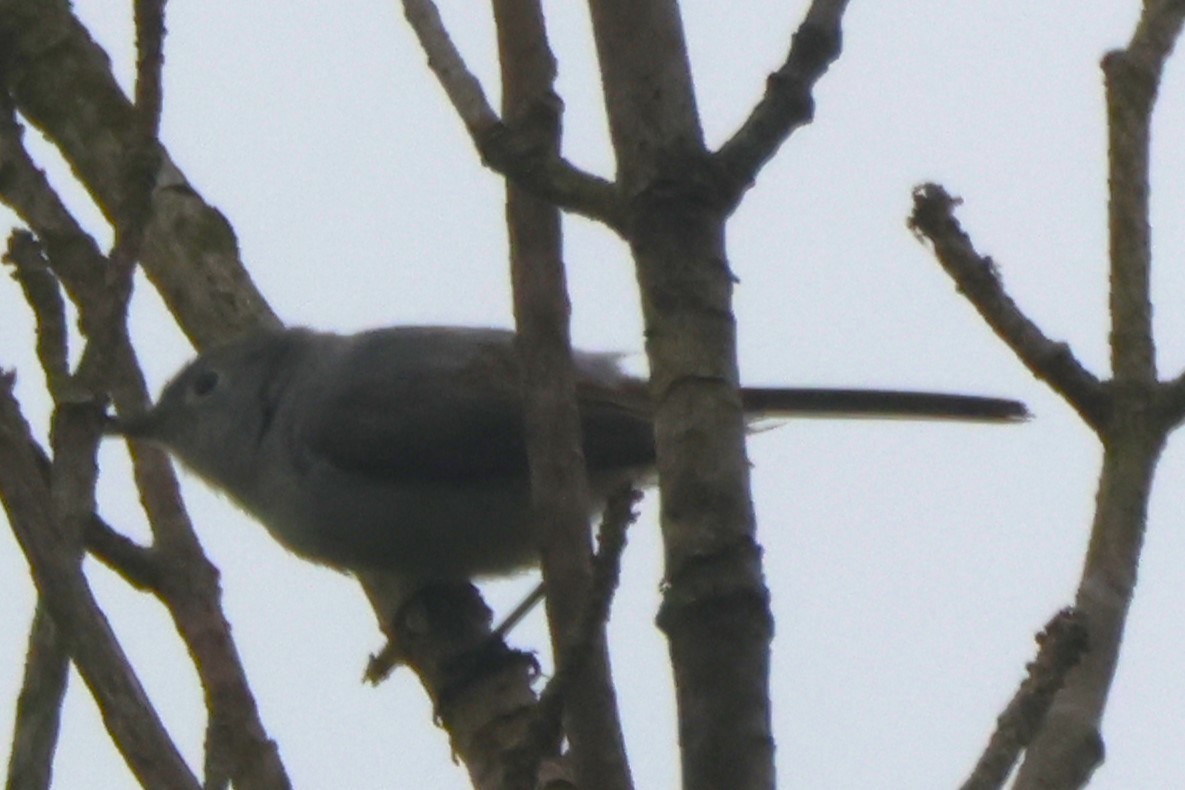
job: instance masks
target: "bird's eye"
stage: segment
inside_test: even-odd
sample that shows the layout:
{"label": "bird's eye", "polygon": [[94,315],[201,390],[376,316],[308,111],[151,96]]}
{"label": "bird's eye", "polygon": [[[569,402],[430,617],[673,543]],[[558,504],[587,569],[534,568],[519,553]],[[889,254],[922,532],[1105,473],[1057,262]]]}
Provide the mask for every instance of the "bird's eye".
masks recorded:
{"label": "bird's eye", "polygon": [[217,371],[207,369],[199,373],[193,380],[191,386],[191,390],[196,396],[203,397],[211,393],[219,383],[220,377]]}

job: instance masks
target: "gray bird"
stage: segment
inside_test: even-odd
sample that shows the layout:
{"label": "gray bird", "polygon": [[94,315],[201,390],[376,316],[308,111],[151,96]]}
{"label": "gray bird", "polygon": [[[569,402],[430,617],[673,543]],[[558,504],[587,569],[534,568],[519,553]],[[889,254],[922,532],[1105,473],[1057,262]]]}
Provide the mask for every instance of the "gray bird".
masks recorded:
{"label": "gray bird", "polygon": [[[463,580],[508,573],[537,563],[538,538],[530,530],[528,472],[520,377],[513,333],[504,330],[445,327],[394,327],[345,336],[296,328],[259,333],[200,355],[171,380],[152,409],[139,416],[113,421],[109,432],[157,443],[260,521],[281,544],[304,558],[344,570],[380,570],[423,581]],[[652,472],[655,455],[647,382],[622,372],[615,354],[578,352],[575,356],[577,395],[594,514],[622,483],[643,481]],[[1009,422],[1027,418],[1025,406],[1013,400],[951,394],[815,388],[743,388],[742,402],[748,418],[796,415],[894,417]]]}

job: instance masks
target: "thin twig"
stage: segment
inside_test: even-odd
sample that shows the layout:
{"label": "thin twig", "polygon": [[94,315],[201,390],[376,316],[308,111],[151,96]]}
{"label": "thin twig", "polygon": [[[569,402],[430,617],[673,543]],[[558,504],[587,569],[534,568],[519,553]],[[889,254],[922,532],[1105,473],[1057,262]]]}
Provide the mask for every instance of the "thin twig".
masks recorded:
{"label": "thin twig", "polygon": [[957,288],[972,304],[988,324],[1036,377],[1044,381],[1065,398],[1092,428],[1101,431],[1107,419],[1108,401],[1103,384],[1080,363],[1066,344],[1052,341],[1024,314],[1004,289],[993,259],[979,254],[955,217],[954,210],[961,201],[952,197],[938,184],[926,184],[914,189],[914,209],[907,223],[919,238],[929,239],[940,264],[955,283]]}
{"label": "thin twig", "polygon": [[530,139],[502,121],[489,103],[478,79],[469,69],[449,36],[435,4],[430,0],[403,0],[405,17],[415,33],[428,59],[428,66],[436,77],[465,126],[482,158],[484,164],[521,186],[567,210],[601,222],[622,234],[627,225],[625,205],[613,183],[577,168],[556,152],[533,144]]}
{"label": "thin twig", "polygon": [[85,547],[93,556],[135,588],[143,592],[159,592],[162,587],[163,568],[160,555],[149,548],[142,546],[116,530],[95,513],[87,523],[84,535]]}
{"label": "thin twig", "polygon": [[58,394],[67,388],[70,377],[67,346],[68,334],[65,307],[58,281],[53,275],[39,243],[31,233],[17,230],[11,234],[2,261],[14,267],[13,276],[21,287],[26,301],[33,310],[36,326],[36,348],[38,359],[45,374],[48,391]]}
{"label": "thin twig", "polygon": [[467,129],[476,139],[502,122],[487,99],[478,79],[466,66],[460,53],[454,45],[432,0],[403,0],[405,18],[416,34],[427,57],[429,67],[438,80]]}
{"label": "thin twig", "polygon": [[493,638],[498,639],[503,639],[545,598],[545,587],[541,581],[532,590],[496,627],[493,632]]}
{"label": "thin twig", "polygon": [[724,175],[728,191],[726,203],[735,208],[762,168],[796,129],[812,121],[814,113],[813,86],[840,56],[842,48],[841,20],[848,0],[814,0],[800,26],[793,36],[790,51],[784,64],[767,78],[765,93],[742,125],[714,156]]}
{"label": "thin twig", "polygon": [[134,7],[137,51],[135,97],[129,145],[126,150],[122,176],[125,182],[122,202],[115,213],[114,232],[115,240],[109,255],[102,291],[82,314],[82,325],[89,341],[78,367],[77,375],[84,382],[100,390],[111,378],[114,360],[127,335],[126,316],[133,283],[133,273],[150,220],[154,192],[163,155],[158,142],[162,98],[161,73],[163,62],[164,0],[135,0]]}
{"label": "thin twig", "polygon": [[[147,592],[158,592],[165,569],[158,554],[151,549],[141,546],[118,532],[96,513],[91,513],[85,520],[82,538],[86,549],[110,569],[121,576],[136,589]],[[34,440],[29,447],[48,486],[50,482],[51,462],[44,449]]]}
{"label": "thin twig", "polygon": [[620,580],[620,559],[626,543],[627,528],[638,518],[633,508],[642,495],[636,490],[626,487],[612,495],[607,502],[598,534],[598,550],[594,558],[592,583],[588,599],[574,630],[574,634],[565,651],[556,662],[557,671],[540,695],[532,734],[540,753],[545,753],[559,743],[562,733],[562,716],[566,695],[573,678],[579,675],[597,635],[608,621],[614,595]]}
{"label": "thin twig", "polygon": [[[573,640],[584,640],[577,669],[569,674],[567,697],[570,703],[563,711],[563,736],[546,744],[550,751],[536,754],[543,760],[558,756],[562,739],[568,743],[565,759],[578,783],[608,790],[632,790],[633,786],[602,622],[581,633],[581,617],[592,588],[589,513],[590,492],[583,447],[578,378],[572,354],[569,321],[571,309],[563,260],[562,215],[557,205],[509,180],[506,212],[518,360],[520,364],[534,534],[541,535],[541,572],[546,591],[547,620],[558,672],[566,674]],[[550,49],[541,0],[492,0],[502,81],[502,112],[512,123],[522,151],[533,151],[541,161],[554,161],[560,153],[563,105],[555,93],[556,60]],[[537,766],[524,759],[515,779],[530,787],[538,786]]]}
{"label": "thin twig", "polygon": [[[23,146],[21,129],[9,109],[0,115],[0,163],[4,168],[5,178],[0,179],[0,198],[13,209],[41,240],[48,264],[71,300],[85,317],[108,299],[105,272],[111,267],[95,241],[72,216]],[[134,472],[156,541],[162,545],[182,544],[196,549],[196,539],[183,511],[175,478],[162,453],[133,447],[132,453]],[[124,415],[144,411],[149,401],[146,386],[133,349],[121,333],[113,362],[117,373],[109,383],[117,411]],[[92,324],[102,319],[87,319]]]}
{"label": "thin twig", "polygon": [[135,97],[135,106],[140,118],[145,138],[154,145],[159,132],[162,105],[162,93],[163,41],[165,33],[165,0],[135,0],[134,13],[137,55]]}
{"label": "thin twig", "polygon": [[134,0],[137,57],[132,141],[126,154],[124,173],[126,183],[123,204],[116,217],[114,245],[110,255],[111,269],[108,278],[108,295],[116,301],[110,308],[114,311],[124,311],[131,286],[131,274],[150,220],[152,197],[161,163],[161,151],[158,140],[162,100],[162,79],[164,23],[164,0]]}

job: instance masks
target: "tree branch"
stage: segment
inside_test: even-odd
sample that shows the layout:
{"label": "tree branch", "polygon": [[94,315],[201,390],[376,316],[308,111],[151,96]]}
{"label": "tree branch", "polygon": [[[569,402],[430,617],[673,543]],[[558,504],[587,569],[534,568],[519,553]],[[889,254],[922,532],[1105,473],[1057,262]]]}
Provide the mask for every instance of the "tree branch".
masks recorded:
{"label": "tree branch", "polygon": [[[6,507],[14,497],[43,498],[44,513],[33,514],[19,507],[11,519],[32,568],[34,579],[99,706],[115,743],[138,777],[156,776],[168,786],[185,786],[193,779],[161,726],[92,597],[81,571],[83,533],[95,510],[96,456],[105,406],[104,383],[110,375],[110,351],[125,335],[123,315],[131,269],[116,276],[125,286],[113,284],[96,304],[79,305],[83,326],[89,337],[76,373],[60,375],[66,358],[65,331],[53,332],[59,342],[52,348],[40,343],[54,405],[50,434],[54,452],[48,467],[48,481],[39,479],[42,488],[20,493],[19,488],[33,486],[28,473],[45,475],[35,467],[44,459],[32,451],[32,441],[11,393],[8,438],[13,442],[4,472],[12,481],[4,492]],[[26,271],[27,290],[40,327],[61,328],[63,306],[55,284],[44,283],[49,271],[30,237],[11,259]],[[56,531],[53,542],[40,544],[16,523],[22,516],[26,521],[44,518]],[[66,584],[69,588],[62,599],[47,598],[47,587]],[[88,653],[78,643],[87,637],[100,639],[98,650]],[[144,753],[148,747],[164,752],[156,759]],[[126,697],[136,698],[135,704],[127,705]],[[13,124],[8,116],[5,131]]]}
{"label": "tree branch", "polygon": [[568,211],[602,222],[619,233],[623,232],[627,221],[624,204],[613,183],[579,169],[563,158],[557,150],[535,144],[529,134],[523,134],[512,124],[504,124],[487,100],[478,80],[467,67],[448,34],[433,0],[403,0],[405,17],[416,34],[428,59],[428,64],[466,127],[485,165],[526,189]]}
{"label": "tree branch", "polygon": [[67,687],[69,663],[69,655],[53,621],[43,602],[39,599],[30,631],[23,682],[16,704],[12,743],[6,787],[12,790],[50,790],[53,756],[56,749],[62,704]]}
{"label": "tree branch", "polygon": [[96,514],[88,522],[84,538],[87,551],[134,588],[143,592],[158,593],[162,586],[162,576],[165,571],[158,555],[152,549],[142,546],[114,529]]}
{"label": "tree branch", "polygon": [[1018,790],[1083,786],[1103,759],[1100,725],[1118,664],[1128,614],[1133,599],[1147,521],[1148,506],[1156,464],[1174,420],[1165,418],[1174,398],[1156,382],[1149,288],[1151,253],[1148,208],[1149,188],[1148,131],[1163,63],[1181,30],[1185,7],[1181,0],[1147,0],[1128,49],[1106,55],[1103,64],[1107,94],[1110,178],[1111,353],[1114,378],[1109,419],[1100,434],[1104,450],[1096,512],[1075,604],[1087,619],[1091,649],[1057,695],[1045,726],[1026,752],[1014,786]]}
{"label": "tree branch", "polygon": [[[125,196],[124,166],[131,154],[134,114],[111,74],[108,59],[69,10],[66,0],[0,0],[0,75],[24,116],[37,125],[58,147],[108,218],[115,218]],[[200,348],[229,339],[246,331],[280,324],[243,269],[232,230],[222,214],[204,202],[162,150],[150,221],[141,250],[141,264],[185,333]],[[167,542],[189,543],[193,535],[161,527],[162,519],[179,524],[186,518],[166,463],[158,452],[133,448],[133,462],[159,547],[172,562],[165,599],[199,669],[209,667],[212,674],[201,676],[207,704],[243,700],[252,708],[212,708],[211,733],[230,723],[247,724],[237,760],[245,775],[235,780],[244,786],[287,786],[274,746],[258,724],[254,703],[240,667],[228,673],[216,655],[238,659],[217,602],[217,574],[207,561],[187,565]],[[115,403],[147,402],[141,379],[129,380],[126,388],[116,387]],[[90,283],[80,271],[58,272],[70,296],[83,305],[87,296],[76,297],[70,289]],[[65,245],[77,235],[44,235],[51,259],[56,259],[54,243]],[[451,624],[430,618],[429,629],[445,632]],[[514,688],[531,697],[529,679]]]}
{"label": "tree branch", "polygon": [[[69,386],[70,374],[67,349],[68,334],[64,303],[57,280],[53,275],[41,248],[31,233],[14,230],[9,237],[4,255],[0,261],[13,266],[13,277],[21,287],[26,302],[32,310],[36,327],[36,354],[46,378],[47,388],[50,392],[62,391]],[[3,131],[0,131],[0,167],[4,164],[3,147]],[[5,120],[0,116],[0,126]]]}
{"label": "tree branch", "polygon": [[1109,415],[1108,399],[1103,384],[1078,361],[1067,344],[1052,341],[1024,314],[1004,290],[993,260],[979,254],[953,214],[960,201],[952,197],[938,184],[926,184],[914,190],[914,209],[907,223],[918,238],[930,240],[939,263],[988,324],[1037,378],[1047,383],[1067,401],[1092,428],[1100,432]]}
{"label": "tree branch", "polygon": [[[211,748],[234,755],[223,761],[231,764],[235,782],[243,787],[287,787],[288,783],[274,745],[264,730],[226,622],[220,610],[217,574],[201,551],[182,504],[176,480],[163,454],[154,448],[132,448],[133,471],[154,536],[154,548],[141,548],[96,520],[93,511],[85,515],[86,546],[133,585],[157,593],[170,611],[181,637],[188,646],[205,693],[211,727],[220,737],[207,739]],[[66,209],[21,145],[21,133],[10,113],[0,120],[0,161],[6,177],[0,181],[0,195],[44,241],[49,264],[92,332],[102,336],[104,322],[121,321],[122,305],[112,306],[112,291],[125,287],[137,245],[131,243],[144,219],[132,221],[131,235],[124,234],[123,267],[108,266],[106,258]],[[125,414],[143,411],[149,400],[143,376],[124,331],[115,331],[115,348],[110,352],[111,364],[98,371],[105,378],[113,371],[109,384],[118,411]],[[204,319],[201,296],[194,291],[184,302],[194,313],[177,315],[182,324],[188,317],[198,326]],[[106,274],[116,268],[123,272],[113,279]],[[177,218],[168,208],[160,213]],[[173,227],[187,227],[183,221]]]}
{"label": "tree branch", "polygon": [[109,303],[112,314],[125,315],[132,288],[132,274],[150,217],[153,193],[161,163],[161,150],[158,140],[162,99],[161,71],[163,62],[164,0],[134,0],[134,13],[137,55],[136,62],[135,100],[128,143],[129,153],[124,174],[123,200],[115,213],[115,241],[109,257],[110,269],[107,274],[106,299],[98,304]]}
{"label": "tree branch", "polygon": [[[109,221],[117,226],[128,197],[127,173],[137,137],[137,116],[110,72],[109,59],[71,12],[67,0],[0,0],[0,75],[18,110],[54,143]],[[224,216],[201,199],[161,149],[152,201],[152,211],[140,251],[141,264],[187,335],[200,347],[226,340],[259,326],[279,326],[276,318],[242,267],[234,235]],[[43,236],[52,259],[54,252],[51,241]]]}
{"label": "tree branch", "polygon": [[1062,687],[1070,670],[1077,665],[1089,647],[1087,629],[1080,614],[1072,608],[1065,608],[1055,615],[1036,638],[1039,650],[1035,660],[1027,666],[1028,675],[998,719],[996,728],[970,777],[962,786],[962,790],[992,790],[1003,787],[1021,751],[1029,744],[1040,729],[1056,694]]}
{"label": "tree branch", "polygon": [[[562,218],[557,206],[513,183],[508,183],[506,214],[518,355],[520,359],[534,534],[539,535],[548,621],[557,675],[565,673],[568,705],[561,710],[570,761],[577,786],[629,790],[632,784],[602,621],[578,631],[592,585],[589,482],[587,478],[569,329],[570,306],[563,260]],[[519,138],[546,158],[559,156],[562,106],[553,92],[556,65],[547,39],[542,8],[538,0],[493,0],[502,81],[503,113],[514,122]],[[558,756],[563,738],[547,742],[535,740],[537,758]],[[572,648],[583,638],[582,652],[574,659]]]}
{"label": "tree branch", "polygon": [[640,498],[640,493],[627,487],[613,494],[607,501],[598,535],[598,550],[594,558],[592,582],[578,620],[573,625],[573,637],[556,663],[558,669],[540,695],[532,731],[532,739],[541,753],[545,753],[551,744],[558,744],[562,738],[561,715],[566,705],[572,702],[569,693],[573,678],[578,676],[581,667],[592,655],[608,621],[614,595],[619,583],[621,557],[625,547],[627,528],[638,518],[632,508]]}
{"label": "tree branch", "polygon": [[815,107],[812,92],[815,84],[839,57],[842,50],[841,20],[848,0],[813,0],[802,23],[793,36],[790,51],[784,64],[767,78],[765,93],[743,124],[714,155],[723,177],[726,204],[735,210],[746,190],[752,186],[760,169],[769,161],[794,130],[813,121]]}
{"label": "tree branch", "polygon": [[657,622],[667,638],[676,694],[682,779],[687,790],[727,787],[766,788],[776,785],[769,694],[770,654],[773,626],[751,498],[736,354],[736,327],[725,238],[726,205],[722,202],[716,165],[705,150],[681,16],[676,0],[593,0],[589,4],[619,183],[632,202],[629,240],[635,261],[645,323],[665,562],[663,600]]}
{"label": "tree branch", "polygon": [[1149,0],[1127,49],[1111,51],[1102,60],[1106,91],[1108,127],[1109,202],[1108,207],[1111,277],[1110,297],[1112,370],[1117,381],[1148,386],[1156,379],[1155,351],[1153,347],[1150,291],[1151,233],[1149,222],[1149,153],[1151,118],[1164,65],[1185,19],[1185,3]]}
{"label": "tree branch", "polygon": [[0,376],[0,493],[14,532],[33,569],[37,589],[58,626],[81,675],[94,696],[108,731],[140,782],[148,787],[196,789],[199,785],[164,730],[88,588],[69,540],[51,514],[50,494],[30,448],[31,436],[12,392],[12,375]]}
{"label": "tree branch", "polygon": [[526,739],[536,701],[531,685],[537,674],[537,665],[531,655],[508,649],[503,641],[491,638],[491,612],[471,584],[408,586],[406,580],[385,572],[356,573],[390,641],[381,659],[372,660],[365,679],[376,683],[400,660],[416,673],[434,705],[438,724],[447,731],[454,754],[463,762],[477,790],[535,788],[532,766],[524,767],[509,759]]}

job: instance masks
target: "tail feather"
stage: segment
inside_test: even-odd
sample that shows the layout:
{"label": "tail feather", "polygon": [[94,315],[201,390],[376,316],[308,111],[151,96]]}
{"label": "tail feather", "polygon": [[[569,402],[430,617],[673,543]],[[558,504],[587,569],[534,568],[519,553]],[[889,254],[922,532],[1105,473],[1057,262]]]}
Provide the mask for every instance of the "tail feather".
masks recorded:
{"label": "tail feather", "polygon": [[757,416],[808,416],[941,419],[990,422],[1016,422],[1028,419],[1030,414],[1024,404],[1014,400],[972,395],[907,391],[830,388],[765,388],[745,387],[741,392],[745,412]]}

